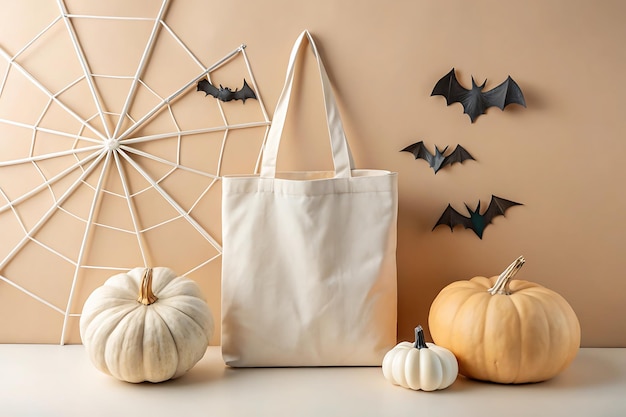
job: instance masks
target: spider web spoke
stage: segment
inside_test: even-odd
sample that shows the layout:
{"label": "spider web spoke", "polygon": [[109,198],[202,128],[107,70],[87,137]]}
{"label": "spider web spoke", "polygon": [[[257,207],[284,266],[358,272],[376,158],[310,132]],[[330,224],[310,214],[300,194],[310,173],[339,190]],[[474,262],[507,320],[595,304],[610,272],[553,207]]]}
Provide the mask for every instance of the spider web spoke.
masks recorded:
{"label": "spider web spoke", "polygon": [[71,21],[68,16],[68,12],[63,0],[57,0],[57,3],[63,17],[64,22],[72,44],[82,70],[96,108],[107,138],[111,137],[103,109],[99,99],[100,95],[97,90],[96,86],[93,79],[93,75],[89,67],[86,57],[78,40],[77,34]]}
{"label": "spider web spoke", "polygon": [[65,312],[60,308],[34,293],[19,285],[11,280],[7,278],[0,274],[0,279],[18,290],[39,302],[49,307],[55,311],[61,314],[65,314]]}
{"label": "spider web spoke", "polygon": [[46,188],[51,189],[51,186],[63,179],[73,171],[81,167],[98,156],[101,152],[95,152],[86,158],[75,163],[51,178],[45,180],[41,184],[18,197],[10,201],[4,206],[0,206],[0,214],[8,208],[17,205],[22,202],[37,194]]}
{"label": "spider web spoke", "polygon": [[55,201],[37,222],[14,247],[2,261],[0,261],[0,270],[2,270],[6,265],[24,246],[51,217],[62,203],[69,198],[76,189],[82,184],[84,180],[97,166],[101,160],[105,157],[106,153],[101,153],[81,175],[74,182],[59,199]]}
{"label": "spider web spoke", "polygon": [[77,157],[78,154],[95,151],[98,151],[102,149],[102,145],[96,145],[87,147],[72,149],[39,155],[27,157],[26,158],[10,160],[10,161],[0,161],[0,167],[12,166],[17,165],[51,159],[66,156],[72,155]]}
{"label": "spider web spoke", "polygon": [[55,17],[50,24],[49,24],[42,30],[32,39],[28,42],[14,55],[13,59],[17,59],[20,55],[30,47],[47,32],[59,21],[63,18],[60,14],[59,16]]}
{"label": "spider web spoke", "polygon": [[221,253],[221,247],[213,237],[194,219],[157,183],[149,174],[122,150],[120,148],[119,152],[122,157],[139,173],[143,176],[145,180],[149,182],[150,184],[168,203],[175,210],[204,238],[218,251]]}
{"label": "spider web spoke", "polygon": [[112,152],[106,152],[106,156],[98,180],[87,218],[83,237],[77,257],[75,270],[70,289],[67,304],[65,311],[60,343],[62,346],[65,342],[65,336],[67,329],[69,316],[74,298],[74,294],[78,278],[86,251],[88,241],[94,221],[97,206],[101,199],[101,191],[103,187],[105,175],[108,171],[108,168]]}
{"label": "spider web spoke", "polygon": [[9,208],[12,212],[16,221],[23,233],[27,235],[28,234],[28,230],[21,217],[17,211],[15,207],[15,204],[11,202],[5,192],[0,188],[0,195],[7,201],[7,205],[5,207]]}
{"label": "spider web spoke", "polygon": [[225,149],[229,131],[227,129],[224,133],[222,140],[220,149],[217,162],[217,175],[221,177],[222,168],[222,164],[224,157],[224,151]]}
{"label": "spider web spoke", "polygon": [[[159,31],[160,25],[159,23],[163,17],[167,8],[168,0],[163,0],[158,15],[155,20],[152,30],[139,64],[123,107],[122,115],[127,114],[136,91],[138,84],[140,78],[148,61]],[[124,118],[120,116],[114,132],[114,137],[117,137],[123,125]]]}
{"label": "spider web spoke", "polygon": [[0,46],[0,55],[14,68],[15,68],[38,89],[52,100],[65,111],[82,125],[88,128],[96,135],[103,140],[107,138],[96,129],[88,123],[80,116],[61,101],[40,82],[22,66],[11,58],[9,54]]}
{"label": "spider web spoke", "polygon": [[4,91],[7,80],[8,80],[11,67],[11,65],[7,65],[3,76],[1,81],[0,82],[0,97],[2,97],[2,94]]}
{"label": "spider web spoke", "polygon": [[[6,277],[0,274],[0,279],[4,281],[19,291],[41,303],[49,307],[60,314],[64,314],[64,311],[60,308],[29,290]],[[26,227],[24,223],[19,214],[15,208],[10,202],[8,197],[0,187],[0,195],[8,202],[8,206],[12,211],[17,223],[23,232],[23,233],[27,234],[28,232]],[[37,244],[37,241],[29,237],[29,241],[33,241]]]}
{"label": "spider web spoke", "polygon": [[49,245],[48,245],[41,241],[31,237],[31,241],[51,253],[60,258],[71,265],[75,267],[77,266],[76,262],[60,252],[55,249]]}
{"label": "spider web spoke", "polygon": [[136,144],[144,142],[149,142],[161,139],[167,139],[178,135],[182,136],[203,134],[204,133],[211,133],[228,130],[245,129],[266,126],[271,122],[263,121],[259,121],[257,122],[253,122],[243,123],[213,127],[196,129],[184,130],[176,132],[171,132],[151,135],[132,137],[134,138],[120,140],[120,144],[127,145]]}
{"label": "spider web spoke", "polygon": [[207,69],[201,62],[184,43],[176,33],[171,29],[167,23],[162,20],[160,22],[162,25],[170,35],[195,63],[202,68]]}
{"label": "spider web spoke", "polygon": [[219,253],[217,254],[191,269],[180,275],[183,276],[187,276],[191,274],[209,264],[218,258],[218,257],[222,255]]}
{"label": "spider web spoke", "polygon": [[196,76],[190,81],[185,84],[180,88],[162,100],[142,117],[138,120],[125,131],[119,135],[118,139],[122,140],[127,138],[153,116],[167,106],[174,100],[183,93],[198,82],[201,78],[206,76],[210,72],[214,70],[228,61],[241,52],[242,47],[238,47],[210,67],[206,69]]}
{"label": "spider web spoke", "polygon": [[149,259],[149,255],[141,230],[137,213],[130,194],[130,191],[124,171],[119,158],[119,155],[116,151],[114,154],[115,158],[115,162],[123,188],[124,194],[128,207],[133,227],[137,240],[142,259],[145,267],[149,266],[152,263]]}
{"label": "spider web spoke", "polygon": [[218,181],[218,177],[216,177],[205,189],[192,204],[188,212],[192,212],[209,191],[210,191],[217,182]]}
{"label": "spider web spoke", "polygon": [[135,154],[169,166],[173,168],[203,176],[215,179],[217,176],[213,174],[185,166],[178,163],[170,161],[144,151],[138,150],[138,149],[122,145],[120,148],[127,152]]}

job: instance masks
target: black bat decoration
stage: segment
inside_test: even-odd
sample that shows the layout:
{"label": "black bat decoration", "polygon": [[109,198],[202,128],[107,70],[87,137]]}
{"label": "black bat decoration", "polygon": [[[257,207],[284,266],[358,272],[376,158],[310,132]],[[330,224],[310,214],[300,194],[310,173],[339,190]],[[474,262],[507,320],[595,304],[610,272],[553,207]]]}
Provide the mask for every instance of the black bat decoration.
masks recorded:
{"label": "black bat decoration", "polygon": [[247,98],[257,99],[254,91],[250,88],[245,79],[241,90],[235,89],[234,91],[227,87],[220,85],[218,89],[210,83],[207,79],[201,79],[197,85],[197,91],[204,91],[206,96],[210,95],[224,102],[227,102],[233,100],[241,100],[245,103]]}
{"label": "black bat decoration", "polygon": [[450,72],[439,80],[432,91],[431,96],[440,95],[445,97],[448,105],[459,101],[463,105],[464,111],[470,118],[472,123],[490,107],[495,106],[503,110],[508,105],[514,103],[519,104],[526,108],[525,99],[519,86],[510,76],[502,83],[496,87],[486,92],[482,91],[486,83],[486,79],[482,85],[478,86],[472,76],[472,89],[469,90],[460,85],[456,77],[454,67]]}
{"label": "black bat decoration", "polygon": [[435,144],[435,154],[433,154],[427,149],[422,141],[421,141],[408,146],[400,151],[411,152],[415,157],[415,159],[421,158],[428,162],[430,166],[434,170],[435,174],[442,168],[457,162],[461,163],[466,160],[475,160],[469,152],[460,145],[457,145],[455,149],[447,156],[443,155],[449,147],[447,146],[441,151]]}
{"label": "black bat decoration", "polygon": [[506,210],[511,207],[523,204],[500,198],[492,195],[490,203],[486,211],[480,215],[480,200],[475,210],[471,210],[467,204],[464,204],[471,217],[464,216],[458,212],[449,204],[442,215],[433,228],[433,230],[440,225],[445,225],[449,226],[452,232],[455,226],[462,225],[467,229],[472,229],[477,236],[481,239],[485,228],[492,222],[493,218],[501,215],[504,216]]}

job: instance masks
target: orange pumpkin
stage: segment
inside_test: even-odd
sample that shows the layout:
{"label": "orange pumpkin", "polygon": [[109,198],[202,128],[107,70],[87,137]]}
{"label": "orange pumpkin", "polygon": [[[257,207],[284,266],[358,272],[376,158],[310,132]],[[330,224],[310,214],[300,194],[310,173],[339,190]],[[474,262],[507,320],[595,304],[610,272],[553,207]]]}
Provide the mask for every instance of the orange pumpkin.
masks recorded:
{"label": "orange pumpkin", "polygon": [[440,292],[433,302],[429,314],[429,325],[431,336],[436,344],[452,351],[458,360],[460,373],[470,378],[501,383],[523,383],[544,381],[553,377],[566,368],[576,356],[580,345],[580,326],[577,316],[566,300],[559,294],[538,284],[528,281],[511,279],[524,263],[524,258],[520,257],[499,276],[489,278],[479,277],[451,283]]}

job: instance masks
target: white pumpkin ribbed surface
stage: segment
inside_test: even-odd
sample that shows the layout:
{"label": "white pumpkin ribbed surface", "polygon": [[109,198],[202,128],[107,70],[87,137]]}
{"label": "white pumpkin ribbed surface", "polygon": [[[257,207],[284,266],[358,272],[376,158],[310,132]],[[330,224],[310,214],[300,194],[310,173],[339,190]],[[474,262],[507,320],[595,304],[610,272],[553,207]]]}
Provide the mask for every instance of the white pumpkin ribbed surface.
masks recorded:
{"label": "white pumpkin ribbed surface", "polygon": [[85,303],[80,320],[80,331],[82,340],[91,360],[98,369],[121,380],[136,383],[145,381],[160,382],[181,376],[194,366],[203,356],[214,330],[214,322],[210,309],[204,300],[197,284],[191,279],[177,276],[172,270],[162,267],[152,268],[152,291],[157,298],[156,302],[146,305],[137,300],[146,268],[136,268],[126,273],[114,275],[92,293]]}
{"label": "white pumpkin ribbed surface", "polygon": [[432,391],[444,389],[451,385],[456,380],[458,373],[458,364],[455,357],[449,350],[431,343],[425,343],[426,347],[418,349],[411,342],[401,342],[386,354],[383,360],[382,369],[384,377],[395,385],[399,385],[413,390]]}

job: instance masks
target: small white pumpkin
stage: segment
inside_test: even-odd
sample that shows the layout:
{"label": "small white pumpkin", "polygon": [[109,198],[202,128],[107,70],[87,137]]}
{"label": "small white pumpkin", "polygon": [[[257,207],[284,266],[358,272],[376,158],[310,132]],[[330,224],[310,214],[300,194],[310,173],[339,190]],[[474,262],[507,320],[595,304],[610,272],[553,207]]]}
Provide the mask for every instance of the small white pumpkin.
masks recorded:
{"label": "small white pumpkin", "polygon": [[415,390],[431,391],[445,389],[454,382],[458,375],[458,364],[454,354],[447,349],[425,341],[422,325],[415,328],[415,343],[407,342],[400,342],[384,356],[382,367],[383,374],[392,384]]}
{"label": "small white pumpkin", "polygon": [[177,276],[172,270],[163,267],[147,268],[140,267],[112,276],[89,296],[84,305],[80,320],[80,330],[82,341],[93,364],[101,371],[123,381],[135,383],[146,381],[159,382],[182,376],[204,356],[214,329],[214,320],[197,284],[191,279]]}

